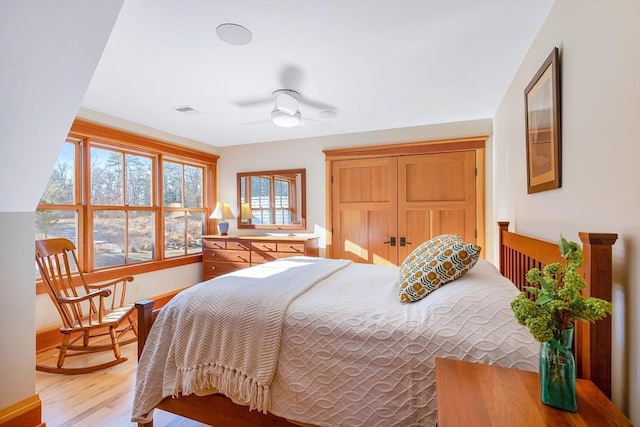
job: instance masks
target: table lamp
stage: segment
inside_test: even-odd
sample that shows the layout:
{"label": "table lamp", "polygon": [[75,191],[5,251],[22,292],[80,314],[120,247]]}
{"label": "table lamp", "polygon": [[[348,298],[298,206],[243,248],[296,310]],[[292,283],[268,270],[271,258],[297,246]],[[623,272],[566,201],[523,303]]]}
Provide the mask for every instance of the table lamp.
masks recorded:
{"label": "table lamp", "polygon": [[229,224],[226,220],[229,219],[234,219],[235,217],[232,212],[229,203],[225,202],[218,202],[213,212],[209,218],[218,220],[217,223],[217,227],[220,235],[227,235]]}

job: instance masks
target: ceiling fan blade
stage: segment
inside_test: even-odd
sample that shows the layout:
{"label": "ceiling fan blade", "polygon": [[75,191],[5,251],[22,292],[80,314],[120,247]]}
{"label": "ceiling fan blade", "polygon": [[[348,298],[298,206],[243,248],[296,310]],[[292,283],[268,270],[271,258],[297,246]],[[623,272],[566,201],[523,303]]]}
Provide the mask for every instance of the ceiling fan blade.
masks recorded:
{"label": "ceiling fan blade", "polygon": [[299,101],[300,103],[313,108],[321,110],[336,110],[336,107],[330,104],[325,103],[317,101],[311,100],[303,96],[301,96]]}
{"label": "ceiling fan blade", "polygon": [[273,122],[270,120],[259,120],[261,121],[256,121],[240,123],[239,125],[242,126],[248,126],[262,124],[269,123]]}
{"label": "ceiling fan blade", "polygon": [[332,125],[326,122],[314,119],[306,118],[302,117],[299,126],[307,126],[311,125],[320,124],[328,127],[332,127]]}
{"label": "ceiling fan blade", "polygon": [[298,67],[294,65],[288,64],[281,69],[279,76],[280,83],[282,88],[296,90],[300,88],[303,76],[303,71]]}
{"label": "ceiling fan blade", "polygon": [[267,97],[257,98],[241,100],[235,102],[235,105],[241,107],[255,107],[273,103],[273,96],[269,96]]}

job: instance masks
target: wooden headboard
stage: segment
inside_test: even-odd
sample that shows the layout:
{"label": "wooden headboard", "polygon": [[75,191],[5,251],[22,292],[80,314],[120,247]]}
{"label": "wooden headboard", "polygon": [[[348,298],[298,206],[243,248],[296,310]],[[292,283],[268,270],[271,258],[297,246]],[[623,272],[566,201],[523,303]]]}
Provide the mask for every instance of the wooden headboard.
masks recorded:
{"label": "wooden headboard", "polygon": [[[590,380],[597,385],[604,394],[611,398],[611,369],[612,327],[611,316],[593,323],[579,321],[576,325],[575,350],[578,377]],[[509,222],[499,222],[500,261],[500,272],[514,283],[519,289],[524,291],[524,286],[528,286],[525,276],[529,269],[536,267],[540,269],[547,264],[555,262],[564,263],[557,244],[513,233],[508,231]],[[617,239],[617,234],[609,233],[588,233],[580,232],[579,236],[583,246],[584,263],[580,269],[588,285],[583,291],[583,295],[597,297],[608,301],[612,301],[612,247]]]}

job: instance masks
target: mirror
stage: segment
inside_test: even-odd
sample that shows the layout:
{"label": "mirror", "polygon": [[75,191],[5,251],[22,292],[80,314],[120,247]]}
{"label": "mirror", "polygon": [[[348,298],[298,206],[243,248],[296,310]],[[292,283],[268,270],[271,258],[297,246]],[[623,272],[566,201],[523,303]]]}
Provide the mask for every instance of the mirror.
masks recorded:
{"label": "mirror", "polygon": [[305,169],[291,169],[285,170],[238,173],[237,178],[238,203],[237,210],[238,229],[306,229],[306,182]]}

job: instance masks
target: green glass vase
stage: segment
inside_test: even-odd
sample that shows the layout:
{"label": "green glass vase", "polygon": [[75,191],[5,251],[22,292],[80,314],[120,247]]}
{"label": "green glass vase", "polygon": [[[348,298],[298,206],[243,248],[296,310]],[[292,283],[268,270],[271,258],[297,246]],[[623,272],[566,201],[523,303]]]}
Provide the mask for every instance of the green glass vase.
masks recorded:
{"label": "green glass vase", "polygon": [[544,404],[563,410],[573,412],[577,412],[576,389],[576,366],[574,357],[571,350],[574,328],[567,328],[558,332],[551,341],[542,343],[539,361],[539,368],[541,392],[541,399]]}

